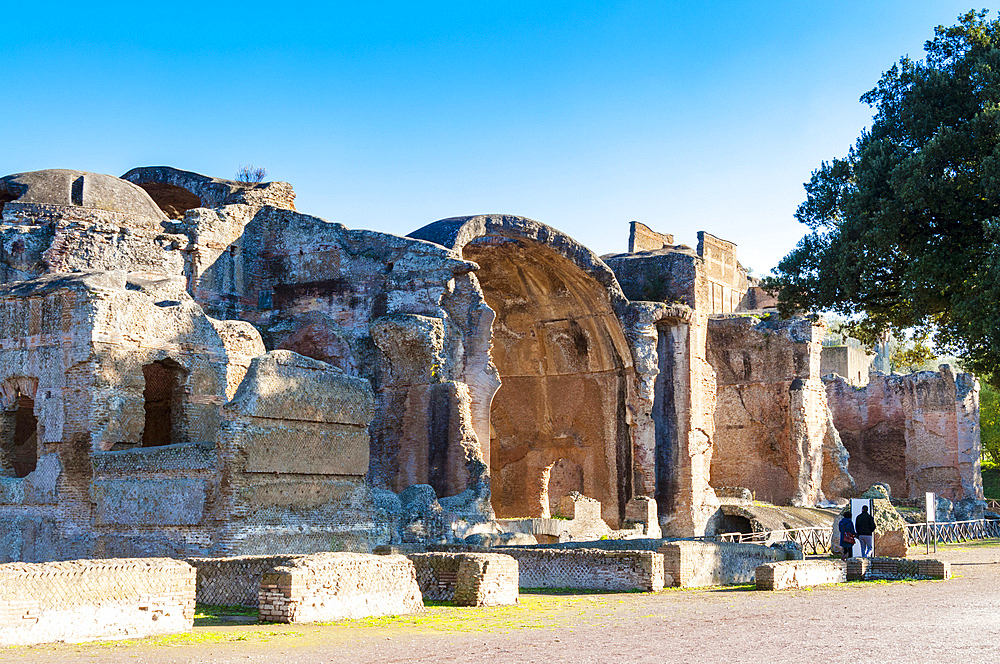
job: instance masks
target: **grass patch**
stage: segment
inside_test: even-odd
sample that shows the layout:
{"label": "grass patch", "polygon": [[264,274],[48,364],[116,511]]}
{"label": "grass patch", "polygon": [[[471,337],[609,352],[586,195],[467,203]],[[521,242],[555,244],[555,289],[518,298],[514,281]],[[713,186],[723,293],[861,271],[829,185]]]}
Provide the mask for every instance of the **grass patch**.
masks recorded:
{"label": "grass patch", "polygon": [[643,592],[639,590],[623,591],[617,591],[594,589],[556,588],[520,588],[519,592],[523,594],[560,596],[575,595],[592,595],[619,594],[623,592]]}

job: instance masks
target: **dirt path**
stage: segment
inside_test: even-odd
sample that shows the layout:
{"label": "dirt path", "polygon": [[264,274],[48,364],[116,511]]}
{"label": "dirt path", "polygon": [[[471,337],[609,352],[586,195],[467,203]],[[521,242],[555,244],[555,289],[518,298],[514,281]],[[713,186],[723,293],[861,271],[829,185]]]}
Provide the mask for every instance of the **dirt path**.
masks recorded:
{"label": "dirt path", "polygon": [[347,663],[443,662],[529,663],[594,662],[616,664],[643,662],[908,662],[1000,662],[1000,547],[965,545],[940,550],[937,557],[952,561],[956,578],[950,581],[849,584],[775,593],[739,589],[669,590],[655,594],[576,595],[571,596],[523,595],[521,606],[486,610],[434,608],[423,615],[320,626],[265,626],[197,627],[191,635],[104,644],[58,645],[0,650],[0,662],[148,662],[152,664],[191,662]]}

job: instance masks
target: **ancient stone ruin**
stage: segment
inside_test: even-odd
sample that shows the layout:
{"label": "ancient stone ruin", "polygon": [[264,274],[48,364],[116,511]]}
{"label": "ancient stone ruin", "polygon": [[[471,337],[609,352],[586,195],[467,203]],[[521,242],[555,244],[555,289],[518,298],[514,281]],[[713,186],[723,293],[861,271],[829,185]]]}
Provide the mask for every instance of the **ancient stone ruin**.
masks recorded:
{"label": "ancient stone ruin", "polygon": [[[502,530],[503,519],[567,519],[568,495],[596,499],[603,527],[685,537],[715,532],[724,518],[714,487],[743,487],[774,503],[800,505],[850,495],[876,475],[902,494],[930,488],[953,498],[980,497],[976,379],[945,373],[860,391],[821,378],[822,319],[778,319],[771,298],[737,262],[735,245],[702,232],[694,249],[633,221],[628,253],[600,257],[556,229],[520,216],[486,215],[437,220],[405,237],[347,227],[296,211],[288,183],[243,184],[161,166],[111,176],[62,169],[0,177],[0,560],[38,561],[94,557],[163,555],[174,557],[360,551],[395,543],[443,543]],[[888,446],[871,431],[891,430]]]}

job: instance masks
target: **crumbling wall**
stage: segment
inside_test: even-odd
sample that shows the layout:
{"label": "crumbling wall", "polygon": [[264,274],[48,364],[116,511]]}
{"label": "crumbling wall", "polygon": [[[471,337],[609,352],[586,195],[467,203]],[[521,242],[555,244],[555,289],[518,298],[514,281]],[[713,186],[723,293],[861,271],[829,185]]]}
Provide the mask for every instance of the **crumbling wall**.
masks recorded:
{"label": "crumbling wall", "polygon": [[260,584],[263,576],[277,567],[284,566],[305,554],[286,554],[282,555],[240,556],[201,558],[188,558],[184,561],[196,568],[197,574],[196,599],[199,604],[253,608],[258,608]]}
{"label": "crumbling wall", "polygon": [[501,381],[490,410],[490,459],[493,507],[499,517],[549,517],[563,496],[574,490],[600,500],[606,522],[618,526],[631,493],[631,443],[627,414],[633,377],[632,356],[619,318],[628,306],[609,269],[593,254],[556,230],[525,218],[496,215],[441,220],[412,234],[457,250],[481,267],[475,275],[486,301],[497,316],[492,323],[492,357]]}
{"label": "crumbling wall", "polygon": [[657,550],[662,555],[666,585],[677,587],[695,587],[738,584],[753,582],[756,568],[761,564],[785,559],[786,553],[780,549],[753,544],[702,542],[688,542],[668,542]]}
{"label": "crumbling wall", "polygon": [[497,606],[517,603],[519,592],[518,562],[509,555],[493,553],[424,553],[408,555],[415,568],[417,581],[424,600],[453,601],[460,606]]}
{"label": "crumbling wall", "polygon": [[[718,393],[715,414],[715,443],[712,461],[712,483],[716,486],[738,486],[750,488],[759,499],[780,504],[807,505],[816,503],[824,497],[823,488],[835,486],[834,479],[823,475],[832,471],[838,475],[846,475],[835,438],[829,430],[825,389],[819,377],[820,349],[823,327],[805,319],[782,321],[742,316],[714,319],[709,324],[708,357],[717,373]],[[849,484],[845,477],[840,485]]]}
{"label": "crumbling wall", "polygon": [[399,555],[371,555],[351,553],[322,553],[298,558],[264,575],[260,588],[259,611],[261,620],[275,622],[311,622],[361,618],[373,616],[406,614],[423,610],[423,604],[413,565],[406,557]]}
{"label": "crumbling wall", "polygon": [[58,641],[75,642],[104,639],[141,638],[154,635],[187,632],[193,627],[195,603],[195,569],[184,562],[160,558],[141,559],[85,560],[37,564],[27,563],[11,563],[0,565],[0,643],[5,646],[26,645]]}
{"label": "crumbling wall", "polygon": [[254,359],[234,398],[222,408],[224,420],[219,437],[221,468],[219,499],[224,516],[214,551],[229,555],[304,553],[332,550],[369,551],[373,545],[389,542],[389,525],[375,513],[365,476],[369,458],[368,426],[374,412],[374,399],[367,381],[350,376],[325,363],[287,351],[273,351]]}
{"label": "crumbling wall", "polygon": [[850,470],[861,486],[882,482],[890,484],[894,496],[922,497],[927,490],[954,501],[966,498],[983,499],[980,457],[978,383],[973,375],[965,373],[956,374],[948,365],[942,365],[938,372],[919,372],[903,376],[874,374],[866,387],[859,389],[849,385],[840,376],[826,379],[826,388],[836,426],[850,454]]}

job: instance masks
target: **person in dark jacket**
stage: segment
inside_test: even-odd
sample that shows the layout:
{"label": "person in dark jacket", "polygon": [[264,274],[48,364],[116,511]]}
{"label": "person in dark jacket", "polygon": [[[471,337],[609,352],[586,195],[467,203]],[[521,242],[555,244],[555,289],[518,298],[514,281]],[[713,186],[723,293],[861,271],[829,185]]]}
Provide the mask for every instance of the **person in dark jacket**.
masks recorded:
{"label": "person in dark jacket", "polygon": [[861,507],[861,513],[857,516],[855,526],[858,539],[861,545],[861,557],[871,557],[873,550],[873,537],[876,527],[875,521],[873,517],[869,512],[869,507],[866,505]]}
{"label": "person in dark jacket", "polygon": [[840,545],[843,551],[842,557],[845,562],[848,558],[853,556],[853,547],[856,536],[856,531],[851,518],[851,512],[848,508],[843,514],[838,526],[840,533]]}

